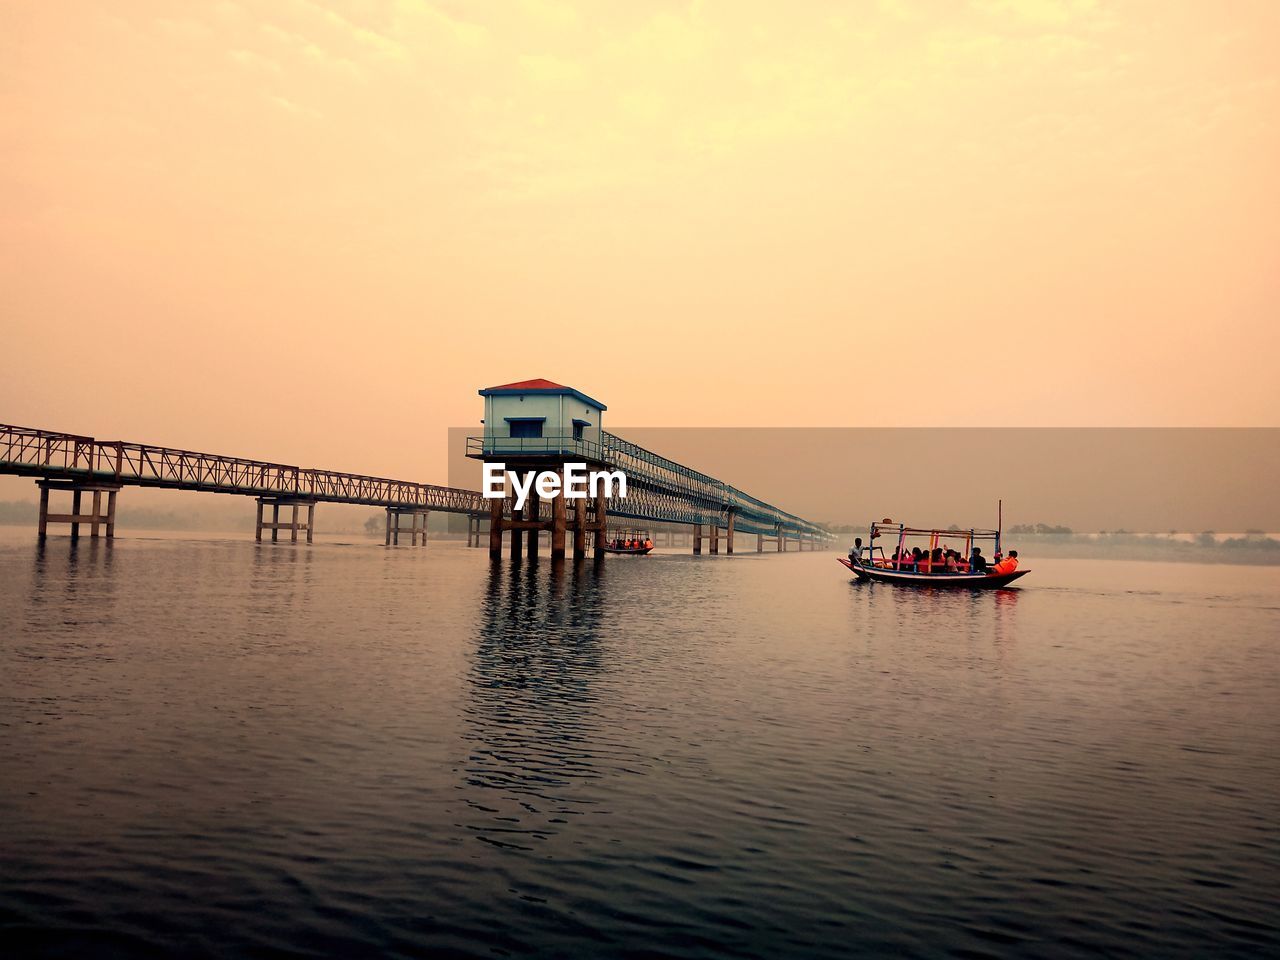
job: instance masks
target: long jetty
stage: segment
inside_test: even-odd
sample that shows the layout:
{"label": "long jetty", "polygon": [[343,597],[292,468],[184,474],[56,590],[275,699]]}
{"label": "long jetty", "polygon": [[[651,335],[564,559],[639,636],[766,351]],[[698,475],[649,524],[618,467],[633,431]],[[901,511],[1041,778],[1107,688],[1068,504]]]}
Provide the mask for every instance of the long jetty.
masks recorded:
{"label": "long jetty", "polygon": [[[123,486],[162,488],[250,496],[258,500],[256,535],[259,540],[267,529],[275,541],[281,529],[289,531],[294,542],[303,531],[309,543],[313,538],[315,504],[323,502],[368,505],[387,509],[387,543],[398,542],[401,517],[411,517],[411,543],[426,539],[426,516],[431,510],[468,515],[478,544],[480,518],[488,514],[489,504],[478,491],[276,463],[116,440],[104,441],[92,437],[0,424],[0,473],[36,477],[40,488],[39,534],[44,538],[49,523],[70,523],[75,537],[81,524],[88,526],[92,536],[114,536],[116,495]],[[73,496],[71,513],[49,513],[49,492],[66,489]],[[292,519],[280,521],[280,509],[292,509]],[[86,493],[92,497],[92,509],[85,513],[83,499]],[[272,509],[272,520],[263,519],[266,507]],[[307,509],[307,521],[301,521],[300,510]]]}
{"label": "long jetty", "polygon": [[[511,442],[469,437],[467,455],[484,458],[520,452],[556,462],[581,458],[624,470],[631,482],[629,496],[576,504],[572,517],[566,514],[563,497],[542,505],[536,497],[524,511],[515,510],[512,498],[489,499],[474,490],[314,468],[24,427],[0,424],[0,474],[34,477],[40,490],[39,536],[45,539],[50,524],[69,524],[73,539],[84,525],[93,537],[115,537],[117,493],[125,486],[197,491],[253,497],[257,502],[255,537],[261,541],[266,530],[274,542],[286,531],[291,541],[313,541],[317,503],[342,503],[382,507],[386,512],[385,544],[396,545],[404,532],[412,545],[426,544],[428,515],[434,511],[467,516],[467,546],[481,546],[482,526],[487,519],[491,555],[500,555],[501,534],[510,531],[513,555],[519,556],[522,538],[527,539],[530,555],[536,555],[540,533],[550,532],[553,556],[564,556],[566,535],[572,535],[575,556],[585,556],[588,533],[593,534],[598,553],[604,544],[610,518],[641,520],[693,530],[693,553],[701,553],[705,528],[711,553],[718,553],[722,534],[727,554],[734,552],[735,534],[754,534],[757,553],[767,544],[778,551],[825,548],[832,538],[825,529],[722,482],[606,432],[596,444],[574,438],[547,438],[512,449]],[[70,494],[70,512],[50,511],[52,493]]]}

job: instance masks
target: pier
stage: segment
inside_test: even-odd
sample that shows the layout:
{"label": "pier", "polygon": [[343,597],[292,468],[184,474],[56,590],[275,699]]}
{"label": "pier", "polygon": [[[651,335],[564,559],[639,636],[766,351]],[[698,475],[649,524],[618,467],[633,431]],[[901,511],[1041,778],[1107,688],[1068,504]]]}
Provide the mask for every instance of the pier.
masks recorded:
{"label": "pier", "polygon": [[[511,493],[490,499],[475,490],[312,468],[10,425],[0,425],[0,474],[32,477],[40,488],[38,534],[43,540],[51,525],[68,524],[73,540],[86,528],[90,537],[115,537],[117,496],[126,487],[186,490],[250,497],[256,501],[255,537],[278,542],[285,532],[290,543],[313,542],[318,504],[341,503],[380,507],[386,512],[385,545],[398,546],[404,534],[410,546],[426,546],[428,518],[433,511],[467,516],[467,546],[478,547],[487,540],[490,556],[500,558],[506,534],[512,558],[539,556],[544,532],[552,559],[600,552],[618,521],[641,521],[665,532],[669,546],[679,537],[696,554],[734,554],[741,536],[754,536],[755,552],[826,548],[833,538],[823,527],[749,495],[731,485],[602,430],[603,405],[571,387],[535,379],[479,391],[486,399],[485,432],[467,440],[467,456],[524,472],[555,471],[563,478],[569,462],[626,474],[627,496],[617,490],[588,499],[543,498],[534,493],[519,510]],[[57,511],[53,498],[69,503],[66,512]]]}
{"label": "pier", "polygon": [[[411,543],[426,542],[426,519],[431,511],[464,514],[475,519],[486,514],[489,506],[478,491],[259,461],[123,441],[100,441],[92,437],[0,424],[0,473],[35,477],[40,489],[39,536],[45,537],[49,524],[70,523],[72,539],[79,537],[81,526],[88,526],[91,537],[114,537],[117,493],[126,486],[198,491],[252,497],[257,501],[256,538],[260,541],[267,530],[274,543],[283,529],[294,543],[302,532],[310,543],[313,539],[317,503],[342,503],[381,507],[387,511],[387,542],[398,542],[402,515],[412,517]],[[71,496],[70,513],[51,513],[50,493]],[[82,513],[86,495],[92,500],[91,513]],[[281,509],[286,510],[288,519],[281,521]],[[105,493],[106,511],[101,510]],[[263,518],[269,507],[270,520]]]}
{"label": "pier", "polygon": [[763,552],[767,542],[776,552],[786,552],[790,543],[798,550],[826,548],[833,538],[825,528],[748,494],[726,483],[603,430],[604,404],[574,388],[539,378],[479,390],[485,401],[484,434],[467,439],[467,456],[529,473],[551,470],[563,474],[568,462],[625,473],[628,486],[627,495],[575,500],[572,515],[563,496],[547,501],[532,496],[522,510],[515,510],[511,500],[490,500],[490,556],[501,557],[503,531],[509,531],[511,555],[520,556],[526,544],[530,555],[537,555],[540,531],[550,531],[552,558],[566,556],[568,534],[572,532],[574,557],[585,556],[588,535],[598,552],[606,542],[609,518],[681,525],[692,530],[692,553],[702,554],[704,530],[710,554],[734,553],[738,534],[755,535],[756,552]]}

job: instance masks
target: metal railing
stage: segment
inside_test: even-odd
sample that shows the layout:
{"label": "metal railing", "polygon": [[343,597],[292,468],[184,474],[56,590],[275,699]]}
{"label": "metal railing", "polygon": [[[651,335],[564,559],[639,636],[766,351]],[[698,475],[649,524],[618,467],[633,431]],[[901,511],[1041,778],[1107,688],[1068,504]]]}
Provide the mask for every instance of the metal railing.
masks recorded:
{"label": "metal railing", "polygon": [[338,502],[391,507],[416,507],[457,513],[480,514],[488,512],[488,503],[478,491],[259,461],[122,441],[99,441],[89,437],[0,424],[0,473],[59,479],[88,480],[120,484],[260,496],[285,496],[324,502]]}
{"label": "metal railing", "polygon": [[468,436],[467,455],[474,458],[519,456],[536,459],[545,455],[549,461],[579,458],[622,471],[628,479],[628,497],[611,497],[608,506],[609,515],[658,522],[727,525],[729,514],[733,514],[735,529],[748,533],[803,535],[827,541],[833,536],[824,528],[745,493],[713,477],[679,463],[615,435],[601,431],[601,443],[562,436],[527,438]]}
{"label": "metal railing", "polygon": [[[488,514],[490,502],[477,491],[247,459],[123,441],[100,441],[91,437],[0,424],[0,473],[256,496],[274,496],[388,507],[416,507],[453,513]],[[725,483],[611,434],[603,433],[601,443],[567,436],[534,438],[467,438],[467,454],[474,457],[513,456],[581,459],[623,471],[628,479],[628,497],[609,499],[609,514],[641,520],[726,525],[731,514],[737,530],[747,533],[802,535],[829,541],[832,535],[820,526],[749,495]]]}

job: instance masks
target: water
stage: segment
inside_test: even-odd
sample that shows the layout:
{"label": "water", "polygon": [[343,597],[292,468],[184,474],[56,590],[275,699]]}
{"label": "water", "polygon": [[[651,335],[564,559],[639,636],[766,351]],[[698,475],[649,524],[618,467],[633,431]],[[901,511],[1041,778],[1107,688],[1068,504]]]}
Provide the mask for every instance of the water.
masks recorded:
{"label": "water", "polygon": [[852,584],[830,555],[611,558],[602,566],[490,566],[484,552],[442,542],[423,550],[357,544],[275,545],[187,538],[37,546],[29,529],[0,533],[0,948],[20,956],[340,956],[1001,957],[1280,955],[1280,569],[1035,559],[1021,592],[934,593]]}

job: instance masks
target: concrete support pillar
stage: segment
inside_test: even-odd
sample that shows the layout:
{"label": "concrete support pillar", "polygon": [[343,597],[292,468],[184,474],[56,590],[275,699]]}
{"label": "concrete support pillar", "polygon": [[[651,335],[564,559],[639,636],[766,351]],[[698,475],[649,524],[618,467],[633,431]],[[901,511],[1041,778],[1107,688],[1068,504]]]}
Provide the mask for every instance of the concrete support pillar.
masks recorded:
{"label": "concrete support pillar", "polygon": [[567,525],[566,502],[564,496],[557,496],[551,501],[552,507],[552,530],[551,559],[556,560],[563,560],[566,552],[566,529]]}
{"label": "concrete support pillar", "polygon": [[[539,553],[540,545],[540,532],[538,528],[527,530],[527,553],[531,560],[536,559]],[[535,521],[540,520],[541,500],[536,494],[529,498],[526,513],[528,519]]]}
{"label": "concrete support pillar", "polygon": [[[510,531],[510,555],[513,560],[521,560],[523,553],[523,541],[525,532],[522,529],[514,528]],[[512,524],[520,522],[523,518],[523,510],[513,508],[512,513]]]}
{"label": "concrete support pillar", "polygon": [[700,523],[693,526],[693,538],[692,551],[694,555],[700,555],[702,552],[702,526]]}
{"label": "concrete support pillar", "polygon": [[[90,538],[99,538],[103,533],[103,526],[107,538],[114,538],[115,516],[115,497],[119,488],[96,482],[84,483],[62,480],[52,481],[38,480],[37,484],[40,490],[38,524],[38,537],[42,540],[47,538],[49,523],[66,523],[70,525],[72,540],[78,540],[81,523],[88,525]],[[67,514],[50,513],[50,494],[56,490],[64,490],[71,493],[71,512]],[[89,513],[84,510],[84,495],[87,491],[91,496]],[[107,494],[107,512],[103,511],[103,493]]]}
{"label": "concrete support pillar", "polygon": [[[299,537],[299,533],[305,531],[307,543],[313,542],[314,517],[315,502],[303,499],[260,497],[256,499],[255,514],[255,541],[261,542],[263,530],[270,529],[272,542],[278,542],[280,529],[288,530],[290,534],[290,542],[297,544]],[[107,518],[109,529],[114,529],[114,503],[109,495]],[[280,521],[280,507],[290,508],[290,518],[284,522]],[[269,521],[264,519],[265,507],[270,506],[272,514]],[[304,507],[308,508],[305,523],[301,518],[300,510]]]}
{"label": "concrete support pillar", "polygon": [[759,553],[763,552],[764,542],[764,537],[762,533],[757,533],[756,552]]}
{"label": "concrete support pillar", "polygon": [[734,551],[735,514],[735,513],[731,511],[728,516],[726,538],[726,553],[732,555]]}
{"label": "concrete support pillar", "polygon": [[576,499],[574,503],[574,521],[573,554],[575,559],[580,559],[586,557],[587,512],[585,499]]}
{"label": "concrete support pillar", "polygon": [[603,555],[607,540],[607,499],[603,493],[598,493],[596,499],[596,521],[594,533],[594,548],[597,556]]}
{"label": "concrete support pillar", "polygon": [[781,553],[785,552],[785,537],[783,528],[779,525],[776,529],[776,548],[777,552]]}
{"label": "concrete support pillar", "polygon": [[719,551],[720,531],[717,519],[709,525],[710,545],[710,553],[714,555],[718,555]]}
{"label": "concrete support pillar", "polygon": [[496,498],[490,501],[490,519],[489,554],[491,559],[501,559],[502,553],[503,511],[504,501]]}

